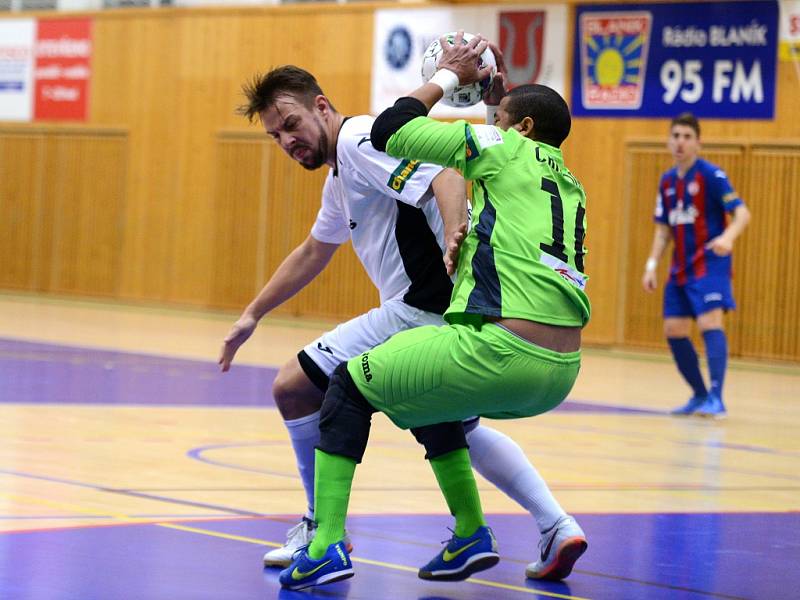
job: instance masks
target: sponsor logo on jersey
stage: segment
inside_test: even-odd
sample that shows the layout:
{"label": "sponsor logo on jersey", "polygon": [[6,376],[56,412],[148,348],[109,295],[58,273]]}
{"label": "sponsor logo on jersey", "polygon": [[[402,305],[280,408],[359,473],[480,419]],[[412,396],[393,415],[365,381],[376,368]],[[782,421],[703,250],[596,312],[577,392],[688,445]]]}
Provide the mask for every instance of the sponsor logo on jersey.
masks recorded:
{"label": "sponsor logo on jersey", "polygon": [[677,207],[670,210],[668,216],[668,221],[671,226],[694,224],[699,212],[692,204],[685,208],[682,202],[679,202]]}
{"label": "sponsor logo on jersey", "polygon": [[583,106],[588,109],[608,109],[635,110],[640,108],[642,103],[647,59],[650,41],[652,14],[648,11],[621,11],[610,13],[585,13],[581,15],[579,28],[581,75],[583,94]]}
{"label": "sponsor logo on jersey", "polygon": [[387,186],[399,193],[402,191],[408,179],[410,179],[418,168],[421,163],[419,160],[412,160],[404,159],[391,175],[387,183]]}
{"label": "sponsor logo on jersey", "polygon": [[369,362],[368,353],[364,353],[361,358],[361,365],[365,380],[368,384],[372,380],[373,376],[371,373]]}
{"label": "sponsor logo on jersey", "polygon": [[499,16],[500,34],[500,48],[504,54],[507,71],[506,77],[510,87],[536,82],[541,70],[543,54],[543,46],[546,11],[521,11],[519,12],[500,12]]}
{"label": "sponsor logo on jersey", "polygon": [[586,284],[586,276],[559,259],[547,253],[543,252],[540,257],[540,262],[550,268],[572,285],[584,291]]}
{"label": "sponsor logo on jersey", "polygon": [[357,223],[351,219],[349,221],[349,229],[352,230],[356,228],[357,227]]}

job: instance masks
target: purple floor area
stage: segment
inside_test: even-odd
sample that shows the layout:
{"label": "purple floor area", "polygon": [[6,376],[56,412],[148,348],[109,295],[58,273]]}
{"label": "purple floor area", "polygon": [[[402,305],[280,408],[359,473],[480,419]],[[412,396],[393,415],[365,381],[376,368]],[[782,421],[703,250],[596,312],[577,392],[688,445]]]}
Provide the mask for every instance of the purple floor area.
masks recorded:
{"label": "purple floor area", "polygon": [[[415,568],[439,551],[439,541],[447,537],[448,516],[353,516],[349,521],[356,575],[352,580],[301,592],[281,591],[277,582],[278,570],[261,570],[260,561],[265,548],[242,540],[214,537],[217,533],[276,541],[281,540],[288,523],[264,519],[211,520],[188,524],[201,532],[180,531],[152,524],[68,529],[0,535],[0,589],[4,600],[113,600],[311,598],[465,600],[526,597],[591,598],[596,600],[738,598],[778,600],[796,598],[800,585],[800,514],[724,514],[578,515],[591,545],[568,580],[559,584],[525,581],[524,566],[535,557],[537,536],[529,518],[515,515],[489,515],[488,520],[498,537],[502,559],[497,567],[477,575],[478,582],[440,583],[422,581],[406,568]],[[380,561],[380,565],[363,563],[358,560]]]}
{"label": "purple floor area", "polygon": [[[167,357],[47,344],[0,338],[0,402],[20,404],[60,403],[65,404],[275,407],[270,390],[277,371],[273,368],[234,365],[230,372],[222,374],[215,362],[180,359]],[[656,411],[567,400],[555,410],[579,412],[660,414]]]}

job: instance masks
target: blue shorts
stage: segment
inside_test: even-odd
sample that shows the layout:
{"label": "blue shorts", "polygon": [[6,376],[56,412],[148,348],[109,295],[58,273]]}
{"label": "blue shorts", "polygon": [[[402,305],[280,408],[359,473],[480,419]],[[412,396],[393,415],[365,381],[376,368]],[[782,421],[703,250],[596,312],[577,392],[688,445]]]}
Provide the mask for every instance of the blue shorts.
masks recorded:
{"label": "blue shorts", "polygon": [[669,281],[665,287],[664,296],[663,313],[664,317],[690,317],[695,318],[704,313],[720,308],[726,311],[735,309],[735,304],[732,293],[730,277],[719,277],[708,276],[681,286]]}

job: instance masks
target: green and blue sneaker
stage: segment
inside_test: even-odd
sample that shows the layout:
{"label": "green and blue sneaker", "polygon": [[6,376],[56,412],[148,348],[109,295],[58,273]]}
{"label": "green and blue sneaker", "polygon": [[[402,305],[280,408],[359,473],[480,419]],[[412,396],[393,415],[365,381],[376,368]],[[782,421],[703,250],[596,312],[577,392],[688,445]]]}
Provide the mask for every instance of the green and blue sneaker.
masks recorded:
{"label": "green and blue sneaker", "polygon": [[343,540],[329,546],[321,559],[315,560],[308,555],[308,546],[303,547],[296,552],[292,563],[280,573],[279,580],[283,588],[298,590],[308,587],[336,582],[354,576],[354,571]]}
{"label": "green and blue sneaker", "polygon": [[474,573],[488,569],[498,563],[499,559],[496,541],[490,527],[480,526],[474,535],[467,538],[463,538],[453,535],[443,550],[433,559],[419,570],[418,575],[421,579],[445,581],[457,581],[466,579]]}

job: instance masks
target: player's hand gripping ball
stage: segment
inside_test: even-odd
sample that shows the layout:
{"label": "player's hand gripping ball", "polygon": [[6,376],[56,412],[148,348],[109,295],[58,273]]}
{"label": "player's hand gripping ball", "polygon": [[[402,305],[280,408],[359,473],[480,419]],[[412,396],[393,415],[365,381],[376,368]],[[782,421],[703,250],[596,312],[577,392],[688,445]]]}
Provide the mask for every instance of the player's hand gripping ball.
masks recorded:
{"label": "player's hand gripping ball", "polygon": [[[481,69],[487,66],[493,67],[490,76],[481,81],[462,86],[457,86],[452,93],[444,96],[440,102],[453,107],[467,107],[472,106],[480,102],[485,91],[490,89],[496,69],[496,63],[494,55],[491,49],[487,48],[480,56],[478,68]],[[437,71],[439,61],[442,55],[442,47],[437,38],[428,47],[423,56],[421,71],[423,82],[427,83]],[[449,43],[454,43],[456,32],[450,32],[444,36]],[[476,36],[464,32],[462,43],[466,44]]]}

